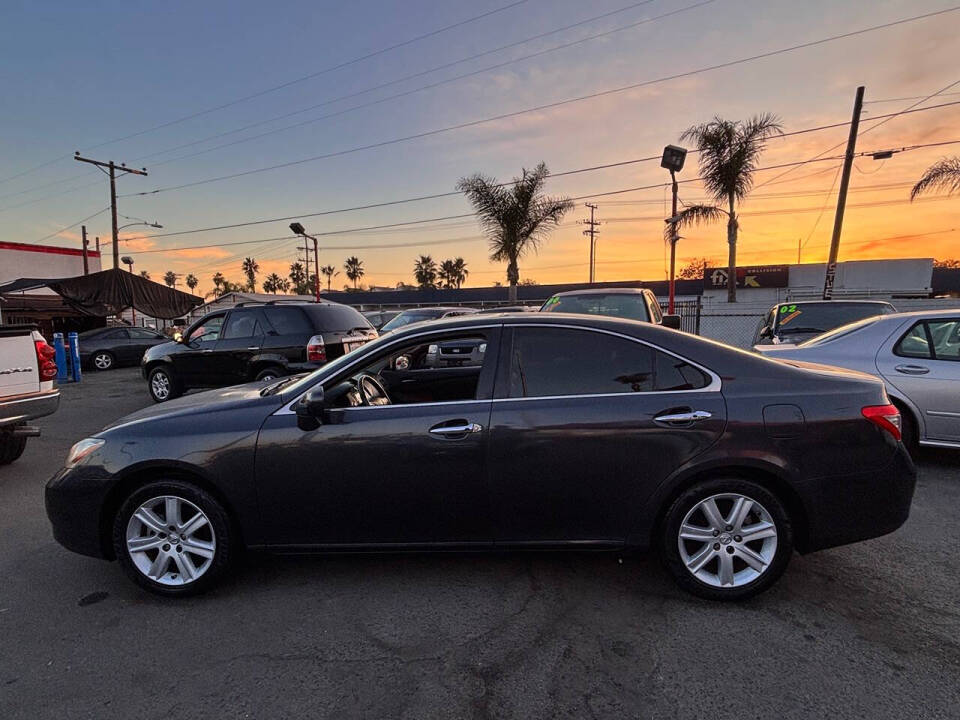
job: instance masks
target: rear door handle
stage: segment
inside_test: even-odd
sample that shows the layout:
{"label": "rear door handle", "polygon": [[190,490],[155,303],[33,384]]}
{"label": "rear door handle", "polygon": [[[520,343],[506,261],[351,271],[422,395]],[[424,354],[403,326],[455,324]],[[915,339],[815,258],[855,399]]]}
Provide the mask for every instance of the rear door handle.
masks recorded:
{"label": "rear door handle", "polygon": [[437,437],[449,439],[456,439],[461,437],[465,437],[469,434],[481,432],[483,428],[479,423],[471,423],[464,420],[456,420],[441,423],[430,428],[429,433]]}
{"label": "rear door handle", "polygon": [[246,347],[247,351],[257,351],[261,348],[258,346],[254,346],[250,347]]}
{"label": "rear door handle", "polygon": [[929,368],[924,366],[903,364],[895,366],[895,370],[903,374],[914,375],[921,375],[929,373]]}
{"label": "rear door handle", "polygon": [[701,410],[694,410],[686,412],[662,414],[654,417],[654,422],[664,425],[673,426],[683,426],[711,418],[712,414],[709,412]]}

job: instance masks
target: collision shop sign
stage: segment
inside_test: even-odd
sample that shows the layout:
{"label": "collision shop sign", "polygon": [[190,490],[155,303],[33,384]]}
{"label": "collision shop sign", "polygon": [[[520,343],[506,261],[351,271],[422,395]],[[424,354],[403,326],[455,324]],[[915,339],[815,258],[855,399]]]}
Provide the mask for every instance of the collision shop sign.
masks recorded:
{"label": "collision shop sign", "polygon": [[[767,266],[737,267],[736,288],[780,288],[788,286],[789,274],[789,265],[772,265]],[[704,274],[704,289],[718,289],[727,287],[728,281],[728,268],[706,268]]]}

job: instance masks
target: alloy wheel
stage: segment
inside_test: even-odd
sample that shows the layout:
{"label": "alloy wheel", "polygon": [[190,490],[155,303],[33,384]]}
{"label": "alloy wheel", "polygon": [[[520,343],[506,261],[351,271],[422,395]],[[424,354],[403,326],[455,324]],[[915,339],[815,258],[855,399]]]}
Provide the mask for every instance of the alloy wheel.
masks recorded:
{"label": "alloy wheel", "polygon": [[744,495],[735,493],[723,493],[710,496],[696,503],[687,513],[680,526],[677,539],[680,557],[688,572],[700,581],[713,587],[728,588],[742,587],[754,581],[766,572],[773,562],[777,551],[777,528],[770,513],[758,502]]}
{"label": "alloy wheel", "polygon": [[216,551],[216,537],[210,520],[197,505],[181,497],[165,495],[152,498],[141,504],[129,519],[126,531],[126,546],[131,561],[138,571],[151,580],[164,586],[182,586],[195,582],[211,568]]}
{"label": "alloy wheel", "polygon": [[155,372],[151,379],[151,388],[155,397],[159,400],[165,400],[170,396],[171,388],[170,377],[164,372]]}
{"label": "alloy wheel", "polygon": [[97,353],[94,357],[94,365],[99,370],[109,370],[113,364],[113,358],[107,353],[103,352],[101,353]]}

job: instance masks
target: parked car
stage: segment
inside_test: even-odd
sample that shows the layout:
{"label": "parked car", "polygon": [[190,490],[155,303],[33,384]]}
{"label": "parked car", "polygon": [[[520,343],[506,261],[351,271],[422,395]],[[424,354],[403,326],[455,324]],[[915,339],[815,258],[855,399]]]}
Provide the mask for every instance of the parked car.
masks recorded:
{"label": "parked car", "polygon": [[403,311],[387,323],[380,329],[380,333],[387,333],[409,324],[444,318],[477,313],[476,309],[464,307],[422,307]]}
{"label": "parked car", "polygon": [[45,340],[34,325],[15,325],[11,326],[0,326],[0,465],[12,463],[20,457],[25,449],[27,438],[39,436],[41,430],[28,422],[53,413],[58,409],[60,394],[55,385],[57,367],[54,361],[55,351]]}
{"label": "parked car", "polygon": [[784,360],[813,362],[861,371],[882,379],[886,384],[888,393],[903,417],[903,438],[908,447],[915,445],[960,448],[960,308],[949,310],[911,312],[870,317],[838,328],[795,346],[759,346],[755,349],[770,357]]}
{"label": "parked car", "polygon": [[105,327],[82,332],[78,334],[80,360],[83,366],[105,371],[123,365],[138,365],[147,349],[168,341],[167,337],[150,329],[133,327]]}
{"label": "parked car", "polygon": [[[899,415],[878,379],[854,371],[785,364],[651,324],[605,317],[552,313],[461,317],[403,327],[303,377],[198,394],[140,411],[77,443],[46,489],[46,508],[58,541],[75,552],[118,561],[135,583],[163,595],[182,595],[203,590],[225,574],[240,547],[277,551],[578,548],[658,550],[679,585],[703,598],[745,599],[767,588],[782,574],[794,551],[809,552],[882,535],[899,527],[908,517],[915,480],[914,465],[900,442]],[[419,361],[434,343],[487,343],[481,364],[435,368]]]}
{"label": "parked car", "polygon": [[256,380],[271,380],[283,376],[310,371],[376,338],[378,333],[359,312],[348,306],[330,302],[315,303],[285,303],[243,304],[231,309],[208,314],[189,327],[180,339],[150,348],[142,357],[142,373],[154,402],[165,402],[192,388],[217,387],[240,384]]}
{"label": "parked car", "polygon": [[556,294],[549,298],[540,308],[540,312],[552,312],[575,313],[616,317],[663,325],[675,329],[680,329],[680,317],[676,315],[664,315],[655,295],[649,289],[639,288],[608,288],[570,291]]}
{"label": "parked car", "polygon": [[375,311],[368,311],[362,312],[363,316],[370,322],[373,327],[379,331],[385,324],[400,314],[401,310],[379,310]]}
{"label": "parked car", "polygon": [[537,312],[539,308],[530,306],[520,305],[514,305],[512,306],[505,306],[484,308],[477,311],[480,313],[487,314],[510,312]]}
{"label": "parked car", "polygon": [[871,316],[895,313],[896,309],[888,302],[882,301],[854,300],[831,300],[829,301],[808,301],[786,302],[775,304],[762,318],[754,334],[753,345],[798,344],[837,327]]}

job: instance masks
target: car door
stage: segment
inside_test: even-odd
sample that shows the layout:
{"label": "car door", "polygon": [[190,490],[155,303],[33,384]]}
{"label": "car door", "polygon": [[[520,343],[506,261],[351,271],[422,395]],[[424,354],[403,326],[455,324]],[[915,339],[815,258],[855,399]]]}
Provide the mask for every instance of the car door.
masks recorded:
{"label": "car door", "polygon": [[182,342],[170,356],[176,373],[188,386],[216,385],[215,367],[208,360],[218,340],[226,315],[226,311],[206,316],[192,326],[185,335]]}
{"label": "car door", "polygon": [[504,348],[511,348],[500,366],[490,424],[489,477],[498,545],[552,544],[569,542],[615,544],[624,543],[639,512],[654,489],[684,463],[716,442],[725,425],[725,406],[718,377],[666,351],[613,332],[573,327],[521,325],[505,331]]}
{"label": "car door", "polygon": [[[312,430],[300,430],[296,415],[289,408],[271,415],[261,428],[256,457],[256,475],[265,535],[272,546],[405,546],[451,545],[472,547],[492,545],[492,530],[485,465],[493,379],[496,366],[499,325],[479,330],[471,328],[471,335],[482,334],[489,347],[472,396],[458,401],[424,402],[378,406],[343,407],[330,410],[324,423]],[[375,358],[400,352],[392,343],[377,356],[365,356],[321,382],[329,393]],[[415,336],[442,339],[451,332],[427,332]]]}
{"label": "car door", "polygon": [[919,409],[925,428],[922,439],[935,441],[960,442],[960,314],[956,317],[937,317],[922,319],[908,326],[905,332],[897,332],[881,347],[876,359],[878,370],[885,380],[899,390]]}
{"label": "car door", "polygon": [[139,363],[145,351],[149,348],[163,341],[163,338],[157,334],[149,330],[138,328],[128,328],[127,331],[129,337],[128,344],[130,359],[134,363]]}
{"label": "car door", "polygon": [[232,311],[226,319],[221,333],[211,353],[205,359],[211,378],[211,383],[217,385],[239,384],[252,380],[251,360],[260,353],[264,338],[264,321],[260,309],[244,308]]}

